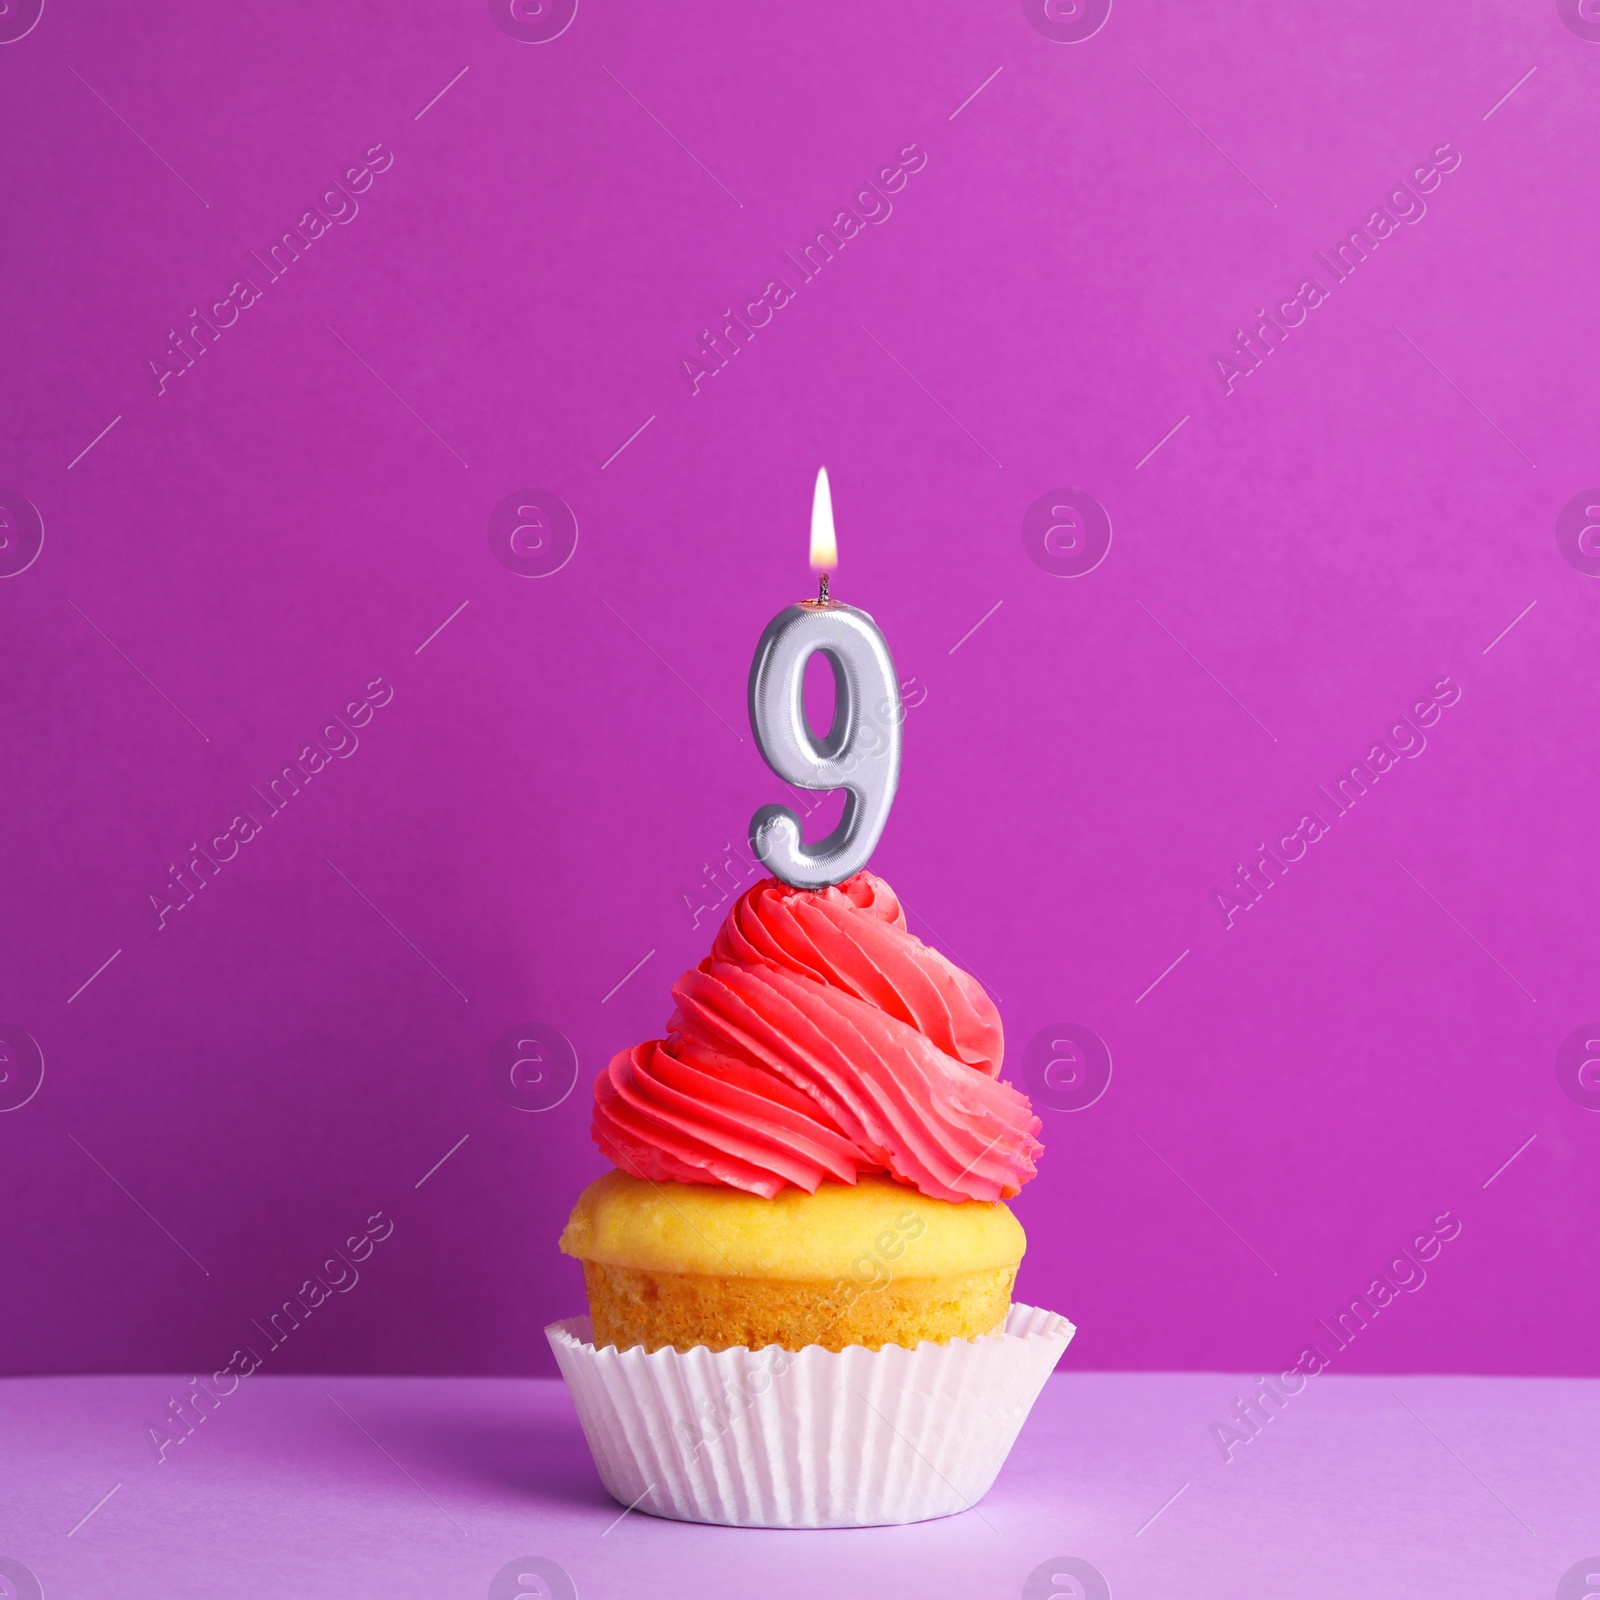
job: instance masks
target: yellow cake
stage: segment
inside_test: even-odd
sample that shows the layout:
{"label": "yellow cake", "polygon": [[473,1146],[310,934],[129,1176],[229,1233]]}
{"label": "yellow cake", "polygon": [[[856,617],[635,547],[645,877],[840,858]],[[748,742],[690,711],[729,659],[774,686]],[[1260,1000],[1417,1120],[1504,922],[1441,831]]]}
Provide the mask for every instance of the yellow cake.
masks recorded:
{"label": "yellow cake", "polygon": [[863,1175],[854,1185],[824,1181],[812,1195],[792,1185],[770,1198],[725,1186],[657,1181],[611,1171],[582,1192],[559,1243],[562,1251],[582,1261],[596,1347],[675,1349],[821,1345],[828,1350],[947,1341],[995,1332],[1003,1325],[1026,1240],[1022,1228],[1003,1202],[936,1200],[883,1176]]}

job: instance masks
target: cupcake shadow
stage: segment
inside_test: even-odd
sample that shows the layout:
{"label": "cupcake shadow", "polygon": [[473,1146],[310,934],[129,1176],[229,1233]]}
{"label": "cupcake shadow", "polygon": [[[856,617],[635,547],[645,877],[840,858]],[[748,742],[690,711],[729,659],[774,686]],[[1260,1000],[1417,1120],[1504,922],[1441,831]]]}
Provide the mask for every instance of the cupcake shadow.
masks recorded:
{"label": "cupcake shadow", "polygon": [[559,1386],[544,1382],[536,1404],[506,1408],[498,1398],[493,1411],[472,1407],[448,1413],[409,1406],[397,1399],[387,1410],[373,1414],[373,1429],[423,1482],[455,1482],[467,1493],[495,1490],[513,1499],[596,1509],[613,1508],[613,1502],[599,1479],[579,1423]]}

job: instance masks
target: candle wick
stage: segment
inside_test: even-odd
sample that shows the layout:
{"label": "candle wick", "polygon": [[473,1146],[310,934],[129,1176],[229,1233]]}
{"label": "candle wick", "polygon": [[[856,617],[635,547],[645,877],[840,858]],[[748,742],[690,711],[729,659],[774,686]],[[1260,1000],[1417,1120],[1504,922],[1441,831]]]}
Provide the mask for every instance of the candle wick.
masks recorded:
{"label": "candle wick", "polygon": [[825,571],[820,574],[818,604],[825,606],[829,604],[829,588],[830,574]]}

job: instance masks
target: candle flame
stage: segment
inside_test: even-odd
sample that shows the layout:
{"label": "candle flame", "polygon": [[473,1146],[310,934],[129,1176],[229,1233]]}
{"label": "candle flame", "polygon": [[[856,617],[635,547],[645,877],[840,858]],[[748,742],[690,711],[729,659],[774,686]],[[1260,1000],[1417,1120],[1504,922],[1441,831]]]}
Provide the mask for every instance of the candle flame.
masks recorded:
{"label": "candle flame", "polygon": [[826,466],[819,469],[815,486],[812,513],[810,543],[810,565],[813,571],[821,573],[835,571],[838,565],[837,546],[830,489]]}

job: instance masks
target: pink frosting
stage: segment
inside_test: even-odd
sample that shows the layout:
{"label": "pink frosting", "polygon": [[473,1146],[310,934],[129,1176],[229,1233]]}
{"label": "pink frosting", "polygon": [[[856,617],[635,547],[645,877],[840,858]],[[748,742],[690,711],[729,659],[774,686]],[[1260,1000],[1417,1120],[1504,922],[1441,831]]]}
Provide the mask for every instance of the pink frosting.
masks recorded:
{"label": "pink frosting", "polygon": [[1035,1171],[1040,1125],[1024,1095],[998,1077],[1004,1040],[997,1010],[978,982],[908,933],[900,903],[886,883],[866,871],[822,891],[799,890],[769,878],[737,900],[704,962],[678,979],[667,1037],[619,1053],[596,1081],[593,1137],[620,1169],[645,1179],[725,1185],[772,1197],[788,1182],[812,1193],[824,1179],[853,1183],[858,1173],[882,1171],[934,1198],[994,1200],[1015,1195]]}

